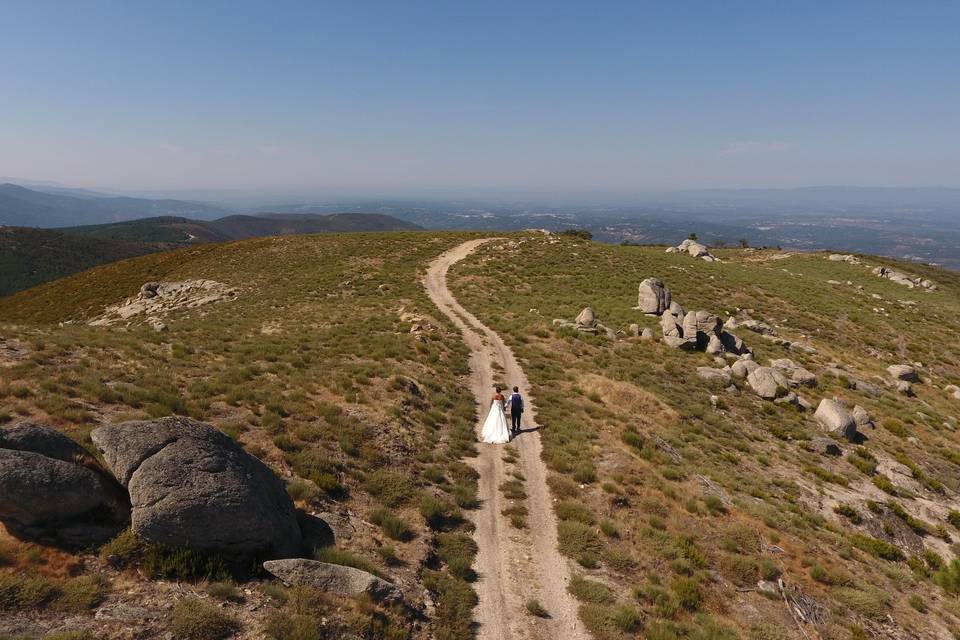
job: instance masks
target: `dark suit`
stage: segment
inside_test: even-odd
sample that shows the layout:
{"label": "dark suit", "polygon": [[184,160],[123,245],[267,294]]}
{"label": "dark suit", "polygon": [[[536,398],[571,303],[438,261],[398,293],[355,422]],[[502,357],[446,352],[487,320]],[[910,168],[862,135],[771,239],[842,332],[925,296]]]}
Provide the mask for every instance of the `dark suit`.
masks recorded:
{"label": "dark suit", "polygon": [[511,416],[511,427],[513,432],[519,432],[521,425],[521,417],[524,409],[522,396],[518,393],[513,393],[509,400]]}

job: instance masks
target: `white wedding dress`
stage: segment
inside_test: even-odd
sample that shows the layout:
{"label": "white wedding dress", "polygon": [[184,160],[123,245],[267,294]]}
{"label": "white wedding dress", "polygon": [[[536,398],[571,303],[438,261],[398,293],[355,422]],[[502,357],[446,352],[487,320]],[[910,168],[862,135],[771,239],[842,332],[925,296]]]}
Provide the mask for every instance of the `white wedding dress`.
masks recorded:
{"label": "white wedding dress", "polygon": [[493,444],[503,444],[510,442],[510,434],[503,407],[500,401],[494,400],[483,426],[481,433],[481,442]]}

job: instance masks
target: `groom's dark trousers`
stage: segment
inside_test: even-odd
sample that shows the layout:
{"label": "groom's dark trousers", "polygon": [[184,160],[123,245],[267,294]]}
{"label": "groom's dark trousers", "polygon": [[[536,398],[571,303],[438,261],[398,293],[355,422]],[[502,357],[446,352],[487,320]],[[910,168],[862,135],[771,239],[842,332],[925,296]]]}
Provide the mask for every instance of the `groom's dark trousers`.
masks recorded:
{"label": "groom's dark trousers", "polygon": [[515,411],[511,411],[511,415],[512,431],[517,432],[520,430],[521,422],[522,412]]}

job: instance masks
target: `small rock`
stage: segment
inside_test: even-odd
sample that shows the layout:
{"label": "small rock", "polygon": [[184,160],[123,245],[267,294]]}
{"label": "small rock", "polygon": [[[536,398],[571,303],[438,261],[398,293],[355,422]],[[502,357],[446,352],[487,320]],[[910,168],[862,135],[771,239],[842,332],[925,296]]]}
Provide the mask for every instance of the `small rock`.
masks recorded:
{"label": "small rock", "polygon": [[837,442],[830,438],[824,437],[812,438],[807,447],[812,452],[821,454],[822,455],[839,456],[843,451]]}
{"label": "small rock", "polygon": [[696,367],[697,375],[701,378],[712,382],[716,382],[725,384],[729,384],[731,380],[730,375],[726,370],[708,367]]}

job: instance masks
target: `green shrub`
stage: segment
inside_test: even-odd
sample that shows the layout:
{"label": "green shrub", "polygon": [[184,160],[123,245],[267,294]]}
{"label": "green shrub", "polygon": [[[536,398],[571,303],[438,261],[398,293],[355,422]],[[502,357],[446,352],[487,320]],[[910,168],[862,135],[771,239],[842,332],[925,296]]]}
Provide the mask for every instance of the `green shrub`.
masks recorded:
{"label": "green shrub", "polygon": [[942,588],[947,594],[955,596],[960,595],[960,559],[954,558],[949,564],[943,567],[934,574],[934,582]]}
{"label": "green shrub", "polygon": [[903,561],[905,557],[901,550],[895,546],[867,535],[857,533],[850,536],[850,542],[858,548],[876,557],[891,561]]}
{"label": "green shrub", "polygon": [[574,597],[583,602],[602,604],[607,604],[612,603],[616,600],[613,592],[609,587],[598,582],[589,580],[578,574],[573,576],[569,584],[567,589]]}
{"label": "green shrub", "polygon": [[592,513],[584,503],[573,500],[565,500],[556,504],[554,508],[557,516],[561,520],[571,520],[580,522],[584,524],[590,525],[594,523],[595,519]]}
{"label": "green shrub", "polygon": [[229,578],[230,572],[222,555],[202,552],[186,548],[174,548],[153,544],[145,544],[142,557],[141,566],[144,572],[151,577],[160,577],[170,579],[197,580],[223,580]]}
{"label": "green shrub", "polygon": [[960,529],[960,511],[950,510],[947,517],[947,521],[953,526]]}
{"label": "green shrub", "polygon": [[436,612],[434,618],[434,636],[440,640],[465,640],[472,637],[473,609],[477,603],[477,596],[468,583],[448,574],[427,570],[423,574],[423,584],[434,596],[436,604]]}
{"label": "green shrub", "polygon": [[550,618],[549,614],[540,602],[536,598],[531,598],[526,601],[525,606],[528,613],[539,618]]}
{"label": "green shrub", "polygon": [[697,579],[690,577],[678,576],[671,581],[670,587],[675,597],[678,604],[683,608],[690,611],[696,610],[700,607],[703,597],[700,584]]}
{"label": "green shrub", "polygon": [[416,492],[416,488],[409,475],[380,469],[368,474],[362,485],[363,489],[378,499],[385,505],[389,507],[397,507],[410,500]]}
{"label": "green shrub", "polygon": [[471,485],[458,484],[453,489],[454,502],[461,508],[470,510],[479,508],[480,502],[475,486]]}
{"label": "green shrub", "polygon": [[206,590],[209,595],[214,598],[227,601],[234,600],[239,600],[239,593],[233,581],[229,580],[211,582],[208,586]]}
{"label": "green shrub", "polygon": [[859,512],[852,506],[844,504],[839,504],[833,507],[834,512],[846,518],[854,524],[860,524],[863,520]]}
{"label": "green shrub", "polygon": [[170,630],[175,637],[190,640],[218,640],[229,637],[239,630],[239,626],[235,619],[225,613],[218,608],[197,598],[184,598],[174,605],[170,626]]}
{"label": "green shrub", "polygon": [[842,587],[833,591],[837,600],[856,612],[868,618],[875,620],[885,619],[890,600],[886,592],[877,588],[858,589],[847,587]]}
{"label": "green shrub", "polygon": [[558,524],[558,532],[559,548],[562,553],[574,559],[584,567],[593,568],[597,566],[602,545],[594,530],[589,526],[577,521],[561,520]]}
{"label": "green shrub", "polygon": [[344,550],[340,550],[333,547],[322,547],[314,550],[313,556],[315,560],[328,563],[351,567],[362,570],[375,575],[381,575],[375,566],[369,561]]}
{"label": "green shrub", "polygon": [[370,517],[372,522],[380,527],[384,534],[390,538],[396,540],[403,541],[411,539],[414,533],[411,527],[403,520],[395,515],[387,509],[381,508],[374,511]]}
{"label": "green shrub", "polygon": [[916,610],[921,613],[926,613],[928,609],[926,602],[919,594],[914,594],[910,596],[908,601],[910,606]]}
{"label": "green shrub", "polygon": [[60,592],[52,607],[58,610],[74,613],[82,613],[93,609],[105,599],[110,589],[109,581],[103,576],[97,575],[83,576],[66,580],[59,585]]}
{"label": "green shrub", "polygon": [[273,611],[267,616],[263,632],[266,638],[273,640],[321,640],[324,636],[318,622],[314,616],[277,611]]}
{"label": "green shrub", "polygon": [[882,474],[873,475],[872,481],[875,486],[891,496],[898,496],[897,488],[893,484],[888,477]]}

